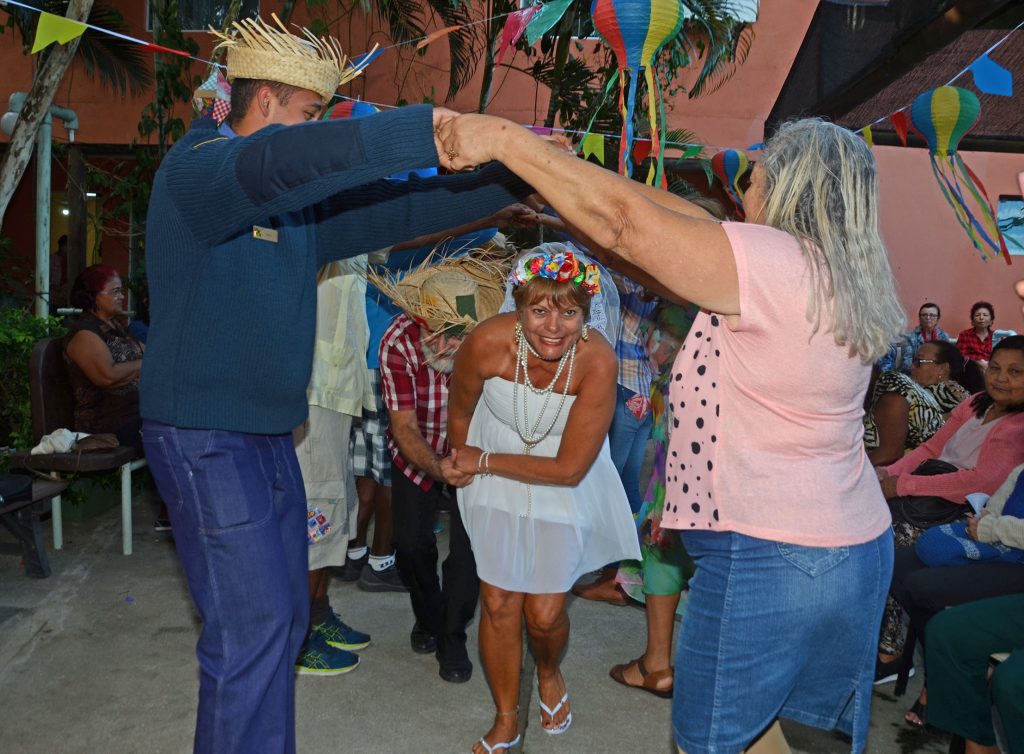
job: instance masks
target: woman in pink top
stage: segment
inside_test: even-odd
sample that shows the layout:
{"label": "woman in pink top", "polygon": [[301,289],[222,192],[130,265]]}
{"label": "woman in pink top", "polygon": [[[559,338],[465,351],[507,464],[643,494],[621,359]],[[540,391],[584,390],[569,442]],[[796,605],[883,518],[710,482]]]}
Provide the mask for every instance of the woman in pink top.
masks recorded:
{"label": "woman in pink top", "polygon": [[863,448],[862,402],[873,362],[900,336],[905,321],[878,229],[876,168],[870,149],[850,131],[814,119],[786,125],[768,142],[746,196],[746,224],[719,223],[693,204],[586,163],[507,121],[471,114],[445,122],[438,131],[453,170],[497,159],[535,187],[580,237],[619,256],[627,275],[648,287],[703,306],[673,368],[670,408],[673,427],[666,468],[665,526],[681,530],[684,545],[697,564],[677,652],[673,723],[676,744],[687,754],[768,750],[780,740],[779,716],[849,733],[858,752],[866,742],[877,634],[893,562],[889,512]]}

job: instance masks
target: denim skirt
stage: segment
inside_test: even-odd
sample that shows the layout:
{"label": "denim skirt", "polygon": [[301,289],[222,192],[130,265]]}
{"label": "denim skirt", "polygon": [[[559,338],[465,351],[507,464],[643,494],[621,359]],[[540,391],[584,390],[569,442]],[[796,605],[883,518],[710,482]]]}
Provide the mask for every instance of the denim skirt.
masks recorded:
{"label": "denim skirt", "polygon": [[863,544],[832,548],[808,547],[760,539],[733,532],[682,532],[683,545],[697,565],[677,647],[672,721],[676,744],[687,754],[730,754],[742,752],[779,716],[823,729],[839,729],[852,737],[852,752],[862,752],[866,743],[880,623],[892,575],[893,541],[889,528],[879,538]]}

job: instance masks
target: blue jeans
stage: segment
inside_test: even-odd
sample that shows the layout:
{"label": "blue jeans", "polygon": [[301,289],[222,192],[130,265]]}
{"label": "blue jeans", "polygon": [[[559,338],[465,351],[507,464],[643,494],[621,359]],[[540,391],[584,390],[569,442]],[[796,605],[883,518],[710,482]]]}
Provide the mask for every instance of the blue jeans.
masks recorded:
{"label": "blue jeans", "polygon": [[200,692],[194,746],[195,753],[295,752],[295,663],[308,628],[309,607],[305,492],[290,435],[257,435],[215,430],[189,430],[145,420],[141,433],[147,460],[172,521],[175,542],[193,599],[203,622],[197,649],[200,671]]}
{"label": "blue jeans", "polygon": [[653,418],[650,410],[641,421],[627,408],[626,402],[637,394],[625,388],[621,385],[617,385],[617,398],[615,411],[609,433],[609,441],[611,457],[624,487],[631,510],[635,516],[643,503],[643,492],[640,488],[640,473],[647,445],[653,426]]}
{"label": "blue jeans", "polygon": [[863,544],[832,548],[809,547],[760,539],[733,532],[681,532],[683,544],[697,565],[678,641],[672,721],[675,741],[688,754],[740,754],[779,716],[824,729],[838,728],[852,737],[852,751],[862,752],[866,743],[879,628],[892,573],[894,540],[889,529],[874,540]]}

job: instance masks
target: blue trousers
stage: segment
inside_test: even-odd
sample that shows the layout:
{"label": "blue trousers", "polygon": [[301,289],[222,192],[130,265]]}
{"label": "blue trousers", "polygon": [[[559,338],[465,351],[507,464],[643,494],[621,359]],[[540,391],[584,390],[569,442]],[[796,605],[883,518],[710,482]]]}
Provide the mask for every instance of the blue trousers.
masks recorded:
{"label": "blue trousers", "polygon": [[643,490],[641,490],[640,473],[648,440],[651,435],[653,424],[652,414],[649,410],[643,419],[638,420],[626,405],[627,401],[637,394],[625,388],[621,385],[617,385],[617,398],[615,411],[609,433],[609,442],[611,457],[624,487],[631,510],[635,514],[639,511],[643,501]]}
{"label": "blue trousers", "polygon": [[305,490],[290,435],[257,435],[215,430],[189,430],[145,420],[141,431],[148,463],[171,518],[175,542],[195,605],[203,623],[196,651],[201,673],[194,751],[213,754],[265,752],[295,753],[295,663],[307,630],[309,609]]}

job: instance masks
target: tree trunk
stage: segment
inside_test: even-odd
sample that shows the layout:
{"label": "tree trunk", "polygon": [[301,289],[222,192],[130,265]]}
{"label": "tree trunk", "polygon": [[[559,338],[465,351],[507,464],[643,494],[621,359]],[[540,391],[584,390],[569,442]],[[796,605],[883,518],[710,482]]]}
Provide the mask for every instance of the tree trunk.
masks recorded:
{"label": "tree trunk", "polygon": [[572,38],[572,30],[575,19],[575,5],[567,10],[560,22],[557,39],[553,80],[555,84],[551,91],[547,115],[543,125],[549,128],[553,127],[558,111],[561,92],[560,79],[569,55]]}
{"label": "tree trunk", "polygon": [[[66,70],[71,62],[80,41],[80,36],[65,45],[54,44],[41,62],[23,108],[17,120],[10,144],[0,163],[0,225],[13,194],[23,176],[33,150],[33,144],[40,125],[47,114]],[[66,17],[81,22],[86,22],[93,5],[93,0],[71,0]]]}

